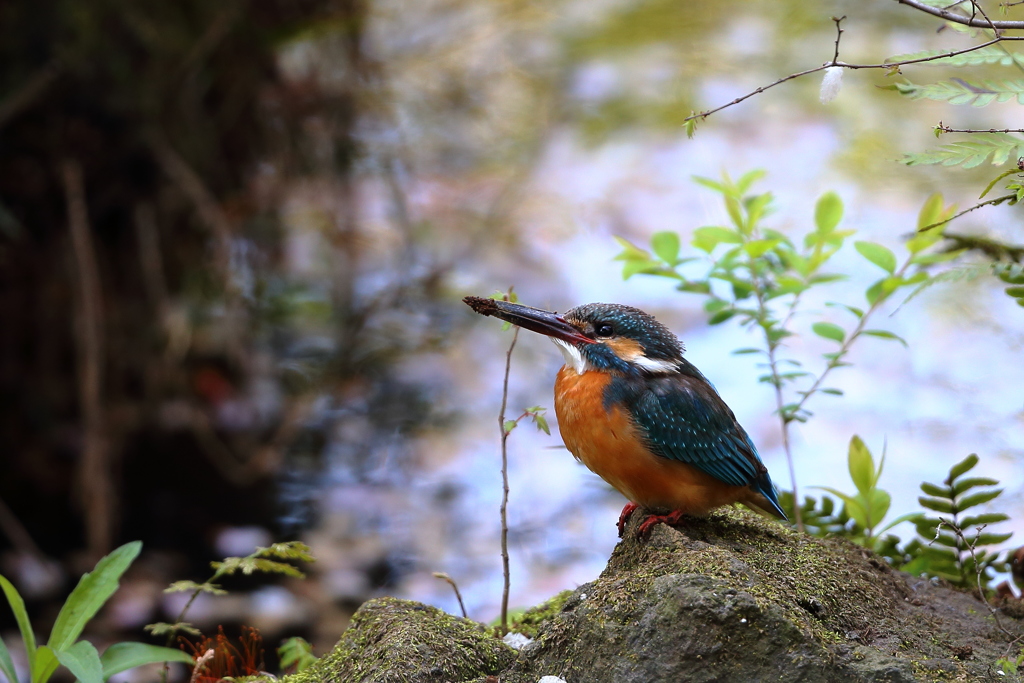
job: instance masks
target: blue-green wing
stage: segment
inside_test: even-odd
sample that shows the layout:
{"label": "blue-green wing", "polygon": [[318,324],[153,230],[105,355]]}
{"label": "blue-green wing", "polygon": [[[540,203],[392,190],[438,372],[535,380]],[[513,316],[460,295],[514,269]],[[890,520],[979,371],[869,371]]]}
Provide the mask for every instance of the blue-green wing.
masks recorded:
{"label": "blue-green wing", "polygon": [[774,487],[751,439],[736,420],[732,412],[710,384],[690,365],[687,372],[650,378],[637,382],[628,382],[618,387],[616,399],[623,400],[637,424],[644,431],[649,447],[657,455],[689,464],[727,484],[738,486],[749,486],[761,493],[777,507],[778,503]]}

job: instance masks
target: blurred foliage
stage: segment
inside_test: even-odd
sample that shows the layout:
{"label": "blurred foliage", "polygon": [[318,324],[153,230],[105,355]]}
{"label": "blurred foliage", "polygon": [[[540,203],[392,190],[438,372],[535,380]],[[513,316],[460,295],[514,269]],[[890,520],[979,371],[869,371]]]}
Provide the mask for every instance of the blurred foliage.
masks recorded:
{"label": "blurred foliage", "polygon": [[[833,498],[806,496],[801,507],[807,532],[820,537],[837,536],[847,538],[874,551],[887,559],[892,566],[915,575],[939,578],[965,589],[989,588],[994,572],[1007,572],[1009,567],[1008,553],[992,548],[1009,540],[1013,534],[984,532],[989,525],[1009,520],[1004,513],[968,511],[991,502],[1002,493],[1002,489],[982,488],[999,485],[997,480],[983,477],[963,477],[980,461],[974,453],[953,466],[941,485],[922,483],[921,490],[927,495],[919,498],[920,505],[928,511],[938,512],[942,517],[920,511],[902,515],[879,529],[891,502],[890,494],[877,487],[883,463],[875,469],[871,454],[856,435],[851,441],[848,461],[851,477],[859,492],[851,496],[831,488],[821,487],[841,501],[841,508]],[[887,532],[901,522],[912,522],[918,536],[904,543],[898,536]],[[784,491],[780,497],[783,509],[790,515],[794,514],[792,493]]]}
{"label": "blurred foliage", "polygon": [[[118,588],[120,578],[139,554],[142,544],[136,541],[120,547],[99,561],[93,571],[85,574],[68,597],[54,623],[47,643],[37,647],[34,630],[22,598],[10,581],[0,575],[0,585],[16,618],[24,647],[30,678],[33,683],[46,683],[60,666],[64,666],[82,683],[102,683],[115,674],[146,664],[171,661],[191,663],[193,659],[180,650],[133,642],[112,643],[101,656],[90,642],[79,638],[88,624]],[[0,669],[9,683],[16,683],[18,679],[9,651],[0,639]]]}

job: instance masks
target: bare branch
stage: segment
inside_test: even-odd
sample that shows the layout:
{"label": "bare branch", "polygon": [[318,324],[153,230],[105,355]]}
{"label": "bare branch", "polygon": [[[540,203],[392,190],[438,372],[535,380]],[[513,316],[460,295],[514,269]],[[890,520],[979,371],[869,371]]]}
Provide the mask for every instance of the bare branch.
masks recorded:
{"label": "bare branch", "polygon": [[1024,40],[1024,37],[1012,37],[1000,36],[980,44],[959,50],[953,50],[943,54],[920,58],[875,64],[854,64],[836,61],[828,62],[820,66],[785,76],[767,85],[759,87],[753,91],[719,107],[697,113],[683,119],[683,123],[695,119],[704,119],[711,115],[741,102],[785,82],[833,67],[840,67],[848,69],[892,69],[901,66],[934,61],[941,59],[968,53],[1003,41]]}
{"label": "bare branch", "polygon": [[104,361],[103,312],[99,270],[89,225],[82,169],[77,161],[65,160],[60,167],[66,198],[69,229],[77,279],[75,289],[77,300],[75,319],[80,409],[83,433],[82,452],[78,476],[84,512],[87,541],[90,554],[99,557],[110,549],[113,538],[113,503],[115,499],[109,461],[110,450],[105,431],[102,397],[102,380]]}
{"label": "bare branch", "polygon": [[931,224],[921,228],[916,232],[924,232],[939,226],[947,224],[964,215],[983,207],[991,205],[998,205],[1008,201],[1016,201],[1016,193],[1012,193],[981,202],[942,221]]}
{"label": "bare branch", "polygon": [[835,23],[837,32],[835,43],[835,49],[833,59],[830,65],[836,65],[839,57],[840,41],[844,31],[841,27],[841,22],[846,19],[846,14],[841,17],[832,17],[832,19]]}
{"label": "bare branch", "polygon": [[1024,133],[1024,129],[956,129],[945,125],[941,122],[934,128],[941,133]]}
{"label": "bare branch", "polygon": [[945,9],[929,6],[918,0],[896,0],[897,3],[905,5],[951,22],[973,27],[998,29],[1024,29],[1024,21],[1015,20],[991,21],[987,19],[979,19],[958,14]]}
{"label": "bare branch", "polygon": [[501,608],[501,620],[500,629],[502,637],[508,633],[508,621],[507,617],[510,588],[510,572],[508,546],[508,535],[507,508],[509,492],[508,473],[507,442],[509,432],[505,427],[505,416],[507,404],[511,357],[517,341],[520,328],[515,326],[512,340],[507,351],[503,385],[502,401],[498,419],[501,436],[501,444],[503,495],[500,508],[501,526],[501,549],[503,572],[503,588]]}

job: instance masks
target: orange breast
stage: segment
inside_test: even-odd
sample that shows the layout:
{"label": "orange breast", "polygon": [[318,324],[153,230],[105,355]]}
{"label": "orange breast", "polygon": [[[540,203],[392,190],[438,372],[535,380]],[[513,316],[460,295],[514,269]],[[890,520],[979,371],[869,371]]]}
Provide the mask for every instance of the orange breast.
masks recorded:
{"label": "orange breast", "polygon": [[559,371],[555,385],[555,410],[561,435],[567,448],[580,461],[630,500],[648,508],[678,510],[688,514],[704,514],[716,507],[736,502],[756,501],[756,493],[748,487],[728,485],[690,465],[653,454],[644,445],[640,430],[621,407],[614,406],[607,412],[603,405],[603,393],[612,378],[609,374],[593,371],[578,374],[572,367],[565,366]]}

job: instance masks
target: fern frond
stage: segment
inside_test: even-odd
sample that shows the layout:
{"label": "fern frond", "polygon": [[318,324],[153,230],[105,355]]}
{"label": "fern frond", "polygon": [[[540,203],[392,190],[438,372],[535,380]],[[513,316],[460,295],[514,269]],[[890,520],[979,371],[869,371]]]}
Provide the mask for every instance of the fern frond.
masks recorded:
{"label": "fern frond", "polygon": [[917,84],[909,82],[893,84],[892,89],[912,99],[925,99],[959,105],[969,104],[975,107],[982,107],[995,102],[1007,102],[1015,99],[1020,104],[1024,104],[1024,81],[1017,80],[995,81],[984,81],[977,83],[971,83],[959,78],[955,78],[948,81],[930,84]]}
{"label": "fern frond", "polygon": [[923,65],[950,66],[974,66],[989,65],[1012,66],[1016,64],[1024,66],[1024,53],[1006,51],[1001,46],[992,45],[971,52],[943,57],[951,51],[947,50],[929,50],[913,53],[897,55],[886,59],[885,63],[901,62],[936,57],[931,61],[919,63]]}
{"label": "fern frond", "polygon": [[968,140],[949,144],[931,152],[907,155],[904,160],[907,165],[930,165],[939,164],[945,166],[963,165],[964,168],[972,168],[980,165],[988,160],[995,165],[1005,164],[1008,159],[1024,156],[1024,139],[1010,134],[1002,133],[982,133],[971,136]]}

